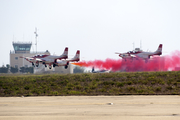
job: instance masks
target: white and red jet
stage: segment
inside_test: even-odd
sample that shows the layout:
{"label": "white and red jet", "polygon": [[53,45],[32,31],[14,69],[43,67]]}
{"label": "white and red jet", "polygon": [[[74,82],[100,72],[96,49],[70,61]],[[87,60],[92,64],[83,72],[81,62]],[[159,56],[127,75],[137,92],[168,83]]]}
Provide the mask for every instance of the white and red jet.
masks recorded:
{"label": "white and red jet", "polygon": [[65,66],[65,69],[67,69],[69,64],[69,62],[78,62],[80,59],[80,52],[78,49],[75,55],[72,59],[64,59],[60,60],[58,59],[53,65],[53,67],[58,66]]}
{"label": "white and red jet", "polygon": [[31,63],[33,64],[31,65],[35,67],[35,64],[37,68],[39,65],[39,63],[41,63],[45,65],[45,68],[47,64],[50,66],[55,63],[56,63],[57,59],[61,60],[62,59],[67,59],[68,57],[68,47],[66,47],[62,55],[58,56],[52,55],[38,55],[31,57],[22,57],[22,56],[19,58],[24,58],[25,59]]}
{"label": "white and red jet", "polygon": [[146,60],[150,58],[150,57],[156,55],[160,55],[158,56],[162,55],[162,46],[164,45],[160,44],[158,48],[155,52],[145,52],[139,49],[136,49],[132,51],[130,51],[126,53],[115,53],[120,55],[118,56],[120,57],[126,60],[126,59],[141,58]]}

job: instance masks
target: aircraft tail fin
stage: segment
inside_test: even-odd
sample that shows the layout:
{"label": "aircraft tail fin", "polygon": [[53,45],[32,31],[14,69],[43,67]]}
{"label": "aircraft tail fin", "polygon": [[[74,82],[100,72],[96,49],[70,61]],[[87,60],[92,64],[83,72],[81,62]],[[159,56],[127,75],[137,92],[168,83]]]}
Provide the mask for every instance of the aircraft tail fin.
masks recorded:
{"label": "aircraft tail fin", "polygon": [[72,61],[74,61],[78,62],[80,59],[80,50],[77,50],[76,54],[75,55],[70,61],[74,62]]}
{"label": "aircraft tail fin", "polygon": [[64,55],[68,55],[68,47],[66,47],[63,53]]}
{"label": "aircraft tail fin", "polygon": [[79,62],[80,58],[80,50],[77,50],[76,55],[75,54],[74,59],[78,59]]}
{"label": "aircraft tail fin", "polygon": [[72,59],[66,61],[73,62],[78,62],[80,59],[80,50],[77,50],[77,51],[75,55]]}
{"label": "aircraft tail fin", "polygon": [[156,51],[157,55],[162,55],[162,47],[163,45],[161,43]]}
{"label": "aircraft tail fin", "polygon": [[92,69],[92,74],[94,71],[94,66]]}

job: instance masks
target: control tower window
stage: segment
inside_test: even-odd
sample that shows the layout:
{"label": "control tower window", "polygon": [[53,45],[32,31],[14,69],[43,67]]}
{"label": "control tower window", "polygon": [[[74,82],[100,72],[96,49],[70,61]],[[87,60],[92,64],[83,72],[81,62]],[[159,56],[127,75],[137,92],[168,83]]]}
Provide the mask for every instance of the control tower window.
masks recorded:
{"label": "control tower window", "polygon": [[26,51],[30,51],[30,48],[26,48]]}
{"label": "control tower window", "polygon": [[14,46],[15,53],[29,53],[31,48],[32,43],[19,43],[21,42],[17,43],[13,42],[13,48]]}
{"label": "control tower window", "polygon": [[18,46],[14,46],[15,51],[18,50]]}

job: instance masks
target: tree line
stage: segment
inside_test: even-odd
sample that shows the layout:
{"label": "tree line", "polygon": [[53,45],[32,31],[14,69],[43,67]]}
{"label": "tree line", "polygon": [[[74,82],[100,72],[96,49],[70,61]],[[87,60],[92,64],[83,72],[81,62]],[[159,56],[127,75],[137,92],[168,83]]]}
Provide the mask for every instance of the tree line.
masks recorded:
{"label": "tree line", "polygon": [[[33,67],[20,67],[20,71],[17,67],[10,67],[10,66],[8,63],[5,67],[4,64],[1,68],[0,66],[0,73],[19,73],[17,72],[24,73],[34,73],[34,71]],[[82,67],[75,66],[73,70],[73,73],[84,73],[85,69]]]}
{"label": "tree line", "polygon": [[11,68],[9,64],[5,65],[7,66],[2,65],[4,66],[0,67],[0,73],[19,73],[17,72],[26,73],[34,73],[34,71],[33,67],[20,67],[20,71],[17,67],[12,67],[11,65]]}

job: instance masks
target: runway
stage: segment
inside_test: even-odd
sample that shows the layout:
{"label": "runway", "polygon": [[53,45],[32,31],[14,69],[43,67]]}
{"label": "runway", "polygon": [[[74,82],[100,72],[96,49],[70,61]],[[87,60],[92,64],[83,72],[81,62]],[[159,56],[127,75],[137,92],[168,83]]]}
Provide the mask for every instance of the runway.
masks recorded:
{"label": "runway", "polygon": [[180,119],[180,96],[174,95],[170,95],[166,96],[62,96],[28,97],[0,97],[0,120],[22,120],[26,119],[27,120],[57,120],[61,119],[70,120],[85,120],[83,119],[90,120],[120,120],[118,119],[125,120],[152,120],[150,119],[159,120],[175,120]]}

